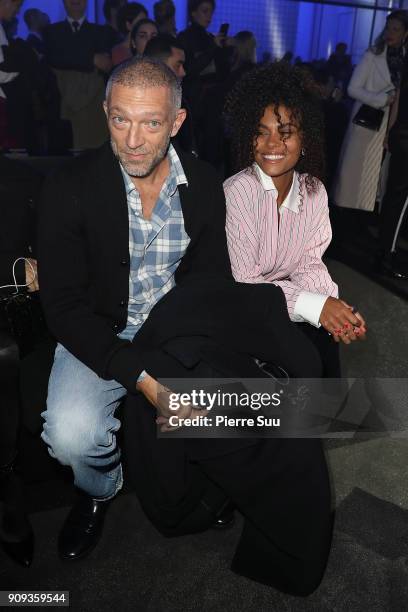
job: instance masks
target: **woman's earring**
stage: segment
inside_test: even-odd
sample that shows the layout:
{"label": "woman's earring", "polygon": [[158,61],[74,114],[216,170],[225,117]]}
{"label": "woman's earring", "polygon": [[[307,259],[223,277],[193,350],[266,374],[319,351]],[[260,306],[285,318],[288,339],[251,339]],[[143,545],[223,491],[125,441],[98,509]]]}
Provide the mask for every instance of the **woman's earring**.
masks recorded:
{"label": "woman's earring", "polygon": [[303,147],[301,150],[301,156],[303,156],[304,158],[305,154],[305,150]]}

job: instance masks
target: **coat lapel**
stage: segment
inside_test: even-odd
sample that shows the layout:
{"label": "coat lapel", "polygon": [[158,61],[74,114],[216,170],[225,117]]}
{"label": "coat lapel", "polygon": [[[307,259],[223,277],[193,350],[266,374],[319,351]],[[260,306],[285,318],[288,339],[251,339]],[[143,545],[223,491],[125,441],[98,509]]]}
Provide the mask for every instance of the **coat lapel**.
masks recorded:
{"label": "coat lapel", "polygon": [[101,155],[97,170],[98,176],[95,180],[99,187],[98,192],[98,197],[100,209],[100,213],[104,216],[104,221],[115,244],[120,245],[120,248],[124,251],[123,255],[128,254],[129,246],[129,222],[126,191],[122,174],[119,163],[113,154],[109,143],[106,143],[101,150]]}
{"label": "coat lapel", "polygon": [[178,187],[179,191],[181,206],[183,214],[184,223],[185,229],[191,240],[193,231],[191,215],[192,207],[193,203],[192,190],[190,186],[183,184]]}
{"label": "coat lapel", "polygon": [[188,157],[173,143],[181,163],[189,185],[180,185],[179,188],[180,201],[183,214],[185,229],[191,240],[189,247],[190,248],[192,242],[195,237],[198,219],[197,216],[200,209],[197,205],[197,198],[199,201],[200,195],[196,190],[197,182],[193,174]]}

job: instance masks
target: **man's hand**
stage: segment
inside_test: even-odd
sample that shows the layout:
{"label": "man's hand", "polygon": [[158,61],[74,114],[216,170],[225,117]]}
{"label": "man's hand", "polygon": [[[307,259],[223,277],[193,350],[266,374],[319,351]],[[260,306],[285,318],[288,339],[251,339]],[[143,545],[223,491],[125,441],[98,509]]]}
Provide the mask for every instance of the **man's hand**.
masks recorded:
{"label": "man's hand", "polygon": [[25,260],[25,277],[27,286],[27,290],[30,292],[38,291],[39,289],[37,267],[37,260],[29,258]]}
{"label": "man's hand", "polygon": [[[170,395],[173,392],[162,385],[150,375],[146,375],[144,379],[136,385],[136,389],[144,394],[146,398],[156,409],[158,414],[156,422],[160,427],[160,432],[167,432],[175,430],[182,426],[182,420],[188,418],[193,418],[196,416],[202,416],[206,411],[195,408],[190,404],[186,406],[182,405],[176,410],[170,408]],[[169,425],[169,418],[177,415],[180,425],[176,426]]]}
{"label": "man's hand", "polygon": [[94,64],[95,67],[102,72],[107,73],[109,73],[112,68],[112,62],[110,57],[109,54],[105,53],[95,53],[93,58]]}
{"label": "man's hand", "polygon": [[331,297],[329,297],[324,304],[319,320],[321,324],[333,337],[336,342],[342,341],[343,343],[348,344],[357,339],[365,339],[366,329],[366,325],[362,316],[358,312],[352,313],[353,307],[342,300]]}

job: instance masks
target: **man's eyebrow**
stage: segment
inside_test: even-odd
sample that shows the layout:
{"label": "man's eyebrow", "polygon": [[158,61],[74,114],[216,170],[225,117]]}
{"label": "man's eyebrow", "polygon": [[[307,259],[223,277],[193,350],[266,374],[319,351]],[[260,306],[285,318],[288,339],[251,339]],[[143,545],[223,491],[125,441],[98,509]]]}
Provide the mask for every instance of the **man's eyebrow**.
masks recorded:
{"label": "man's eyebrow", "polygon": [[[148,117],[154,117],[163,118],[164,116],[163,112],[161,111],[146,111],[140,114],[143,116]],[[116,106],[114,106],[109,109],[109,113],[115,112],[124,114],[127,112]]]}

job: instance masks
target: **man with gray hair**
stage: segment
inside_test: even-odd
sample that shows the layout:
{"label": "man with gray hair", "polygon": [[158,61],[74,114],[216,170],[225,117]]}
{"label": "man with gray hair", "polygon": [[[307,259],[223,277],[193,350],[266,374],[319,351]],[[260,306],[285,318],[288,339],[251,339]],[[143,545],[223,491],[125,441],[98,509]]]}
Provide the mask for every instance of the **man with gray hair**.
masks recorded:
{"label": "man with gray hair", "polygon": [[185,119],[186,111],[181,108],[181,87],[175,75],[165,65],[146,57],[119,65],[108,81],[104,106],[110,134],[110,143],[71,161],[48,179],[40,209],[39,234],[39,268],[42,301],[49,326],[58,341],[49,386],[43,436],[52,457],[73,469],[75,483],[81,494],[65,522],[59,537],[59,553],[62,558],[72,560],[85,556],[96,544],[100,536],[108,503],[122,487],[122,471],[116,434],[121,425],[114,412],[127,392],[143,394],[164,418],[169,415],[158,401],[158,382],[145,371],[144,354],[133,340],[154,307],[173,287],[192,275],[232,279],[225,237],[225,204],[221,181],[211,167],[189,155],[177,152],[171,142]]}

